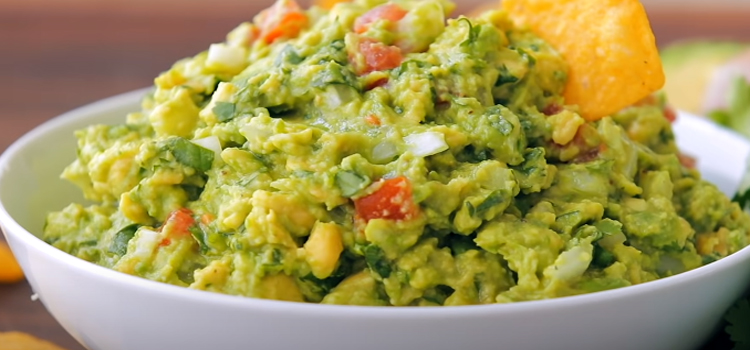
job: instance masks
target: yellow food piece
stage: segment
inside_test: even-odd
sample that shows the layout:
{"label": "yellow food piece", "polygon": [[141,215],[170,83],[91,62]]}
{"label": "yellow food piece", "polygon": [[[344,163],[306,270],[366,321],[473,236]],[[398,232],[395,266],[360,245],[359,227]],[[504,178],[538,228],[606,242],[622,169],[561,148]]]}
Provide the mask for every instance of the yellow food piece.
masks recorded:
{"label": "yellow food piece", "polygon": [[330,9],[335,5],[342,2],[346,2],[349,0],[314,0],[313,3],[316,6],[326,9]]}
{"label": "yellow food piece", "polygon": [[63,348],[59,347],[54,344],[47,341],[36,338],[28,334],[20,332],[0,332],[0,350],[64,350]]}
{"label": "yellow food piece", "polygon": [[[20,266],[15,259],[10,249],[6,243],[0,241],[0,283],[12,283],[17,282],[23,279],[24,277],[23,271],[22,271]],[[0,344],[4,344],[1,340]]]}
{"label": "yellow food piece", "polygon": [[269,275],[263,278],[260,288],[260,298],[298,302],[304,302],[304,297],[299,288],[292,277],[282,273],[281,274]]}
{"label": "yellow food piece", "polygon": [[309,237],[304,246],[306,253],[306,258],[311,268],[313,274],[316,278],[323,279],[329,277],[335,269],[340,255],[343,250],[342,236],[338,225],[334,223],[324,223],[318,222],[314,227]]}
{"label": "yellow food piece", "polygon": [[578,105],[582,116],[588,120],[598,120],[638,101],[664,86],[665,78],[655,40],[645,9],[638,0],[502,0],[502,6],[518,24],[527,26],[559,51],[569,64],[569,77],[564,93],[566,103]]}
{"label": "yellow food piece", "polygon": [[552,126],[553,130],[552,138],[555,143],[559,145],[565,145],[573,140],[580,126],[584,124],[585,120],[577,114],[568,110],[565,110],[549,117],[548,120]]}

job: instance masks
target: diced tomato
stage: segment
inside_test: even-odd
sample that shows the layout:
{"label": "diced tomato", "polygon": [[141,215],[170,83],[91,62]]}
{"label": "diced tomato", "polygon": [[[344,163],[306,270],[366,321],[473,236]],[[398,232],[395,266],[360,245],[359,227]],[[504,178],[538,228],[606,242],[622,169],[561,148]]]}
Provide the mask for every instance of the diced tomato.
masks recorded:
{"label": "diced tomato", "polygon": [[384,86],[388,83],[389,79],[387,78],[382,78],[370,83],[366,86],[366,90],[370,90],[375,89],[375,88]]}
{"label": "diced tomato", "polygon": [[419,210],[418,206],[413,201],[412,187],[410,182],[404,175],[394,178],[381,181],[374,186],[379,186],[376,191],[366,196],[359,198],[354,202],[358,218],[368,221],[373,219],[406,220],[413,218],[418,214]]}
{"label": "diced tomato", "polygon": [[393,46],[389,46],[375,40],[367,38],[361,38],[359,45],[359,49],[365,60],[365,67],[359,70],[361,74],[366,74],[375,71],[380,71],[393,69],[399,66],[403,59],[400,48]]}
{"label": "diced tomato", "polygon": [[677,114],[673,107],[667,106],[664,109],[664,115],[667,120],[671,123],[673,123],[677,118]]}
{"label": "diced tomato", "polygon": [[273,6],[261,12],[256,19],[261,31],[260,37],[269,45],[278,39],[283,38],[295,38],[308,23],[308,17],[294,0],[278,0]]}
{"label": "diced tomato", "polygon": [[195,224],[195,220],[193,217],[193,212],[189,209],[185,208],[181,208],[170,213],[164,225],[165,226],[171,226],[171,232],[177,235],[190,235],[190,228]]}
{"label": "diced tomato", "polygon": [[161,247],[168,246],[172,243],[170,238],[163,238],[159,245]]}
{"label": "diced tomato", "polygon": [[369,115],[365,117],[365,120],[368,124],[376,126],[380,126],[381,124],[381,122],[379,118],[375,115]]}
{"label": "diced tomato", "polygon": [[559,104],[555,103],[551,103],[542,110],[542,114],[543,113],[547,116],[551,116],[556,114],[562,111],[564,109]]}
{"label": "diced tomato", "polygon": [[695,169],[697,164],[697,160],[695,158],[688,155],[682,153],[678,153],[678,158],[681,164],[685,167],[689,169]]}
{"label": "diced tomato", "polygon": [[374,8],[356,19],[354,25],[354,29],[356,33],[363,33],[367,31],[371,24],[379,20],[387,20],[394,23],[402,19],[408,12],[397,5],[392,3],[388,3]]}

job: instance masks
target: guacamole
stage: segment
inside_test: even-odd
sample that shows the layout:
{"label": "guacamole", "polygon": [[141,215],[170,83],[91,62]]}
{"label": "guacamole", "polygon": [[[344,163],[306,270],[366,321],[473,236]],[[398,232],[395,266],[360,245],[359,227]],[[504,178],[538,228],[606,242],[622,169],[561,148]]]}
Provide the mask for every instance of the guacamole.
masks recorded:
{"label": "guacamole", "polygon": [[489,11],[476,18],[449,18],[453,4],[437,0],[361,0],[336,5],[332,10],[302,9],[291,0],[282,0],[229,33],[226,40],[193,57],[181,60],[157,78],[140,111],[130,114],[122,125],[94,125],[77,132],[77,158],[61,176],[79,186],[92,205],[75,203],[47,216],[43,240],[73,255],[117,271],[188,288],[249,297],[328,304],[416,306],[485,304],[545,299],[625,287],[684,272],[736,252],[750,240],[750,217],[693,169],[677,149],[664,100],[655,96],[598,121],[588,122],[560,97],[567,77],[567,64],[555,49],[530,32],[515,27],[504,11]]}

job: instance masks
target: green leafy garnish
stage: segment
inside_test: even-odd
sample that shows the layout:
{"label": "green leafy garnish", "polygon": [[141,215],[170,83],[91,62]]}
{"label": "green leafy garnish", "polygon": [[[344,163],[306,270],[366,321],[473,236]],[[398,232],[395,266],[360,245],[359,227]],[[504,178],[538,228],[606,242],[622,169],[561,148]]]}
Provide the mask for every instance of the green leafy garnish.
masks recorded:
{"label": "green leafy garnish", "polygon": [[725,330],[729,335],[731,340],[735,343],[734,349],[750,349],[750,299],[742,299],[729,309],[725,315],[725,319],[728,324]]}
{"label": "green leafy garnish", "polygon": [[740,206],[741,208],[746,210],[750,208],[750,188],[746,189],[747,190],[737,192],[732,199],[733,202],[737,202]]}
{"label": "green leafy garnish", "polygon": [[140,225],[136,224],[132,224],[127,226],[126,226],[116,233],[112,242],[108,250],[109,252],[120,256],[125,255],[129,241],[133,238],[136,232]]}
{"label": "green leafy garnish", "polygon": [[226,102],[216,102],[214,108],[212,109],[213,113],[217,116],[217,119],[221,122],[225,122],[235,118],[236,106],[234,103]]}
{"label": "green leafy garnish", "polygon": [[475,214],[480,217],[484,215],[488,210],[495,206],[505,202],[505,192],[507,191],[501,190],[494,190],[483,202],[476,206],[475,210]]}
{"label": "green leafy garnish", "polygon": [[371,244],[364,247],[363,251],[365,258],[365,260],[369,268],[383,278],[388,278],[392,272],[392,268],[386,259],[385,255],[381,248],[375,245]]}
{"label": "green leafy garnish", "polygon": [[201,254],[205,254],[210,250],[210,246],[208,244],[208,236],[205,230],[199,225],[193,225],[188,229],[192,237],[196,240],[199,245]]}
{"label": "green leafy garnish", "polygon": [[181,137],[177,137],[170,140],[168,147],[178,162],[186,166],[191,167],[199,171],[204,172],[208,171],[211,168],[215,155],[213,151],[197,145]]}

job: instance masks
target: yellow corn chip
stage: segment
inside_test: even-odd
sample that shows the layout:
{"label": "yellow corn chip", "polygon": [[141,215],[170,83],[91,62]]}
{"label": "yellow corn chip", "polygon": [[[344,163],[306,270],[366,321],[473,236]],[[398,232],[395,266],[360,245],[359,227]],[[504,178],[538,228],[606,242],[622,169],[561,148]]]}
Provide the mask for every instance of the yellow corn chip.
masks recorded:
{"label": "yellow corn chip", "polygon": [[578,104],[581,113],[587,120],[596,120],[613,113],[638,101],[661,88],[665,79],[654,36],[644,8],[638,0],[502,0],[501,5],[519,25],[526,25],[538,35],[557,48],[569,64],[569,77],[564,94],[567,104]]}
{"label": "yellow corn chip", "polygon": [[12,283],[20,281],[25,277],[22,270],[18,263],[15,259],[8,245],[4,242],[0,241],[0,283]]}
{"label": "yellow corn chip", "polygon": [[36,338],[28,334],[19,332],[0,332],[0,350],[65,350],[47,341]]}

